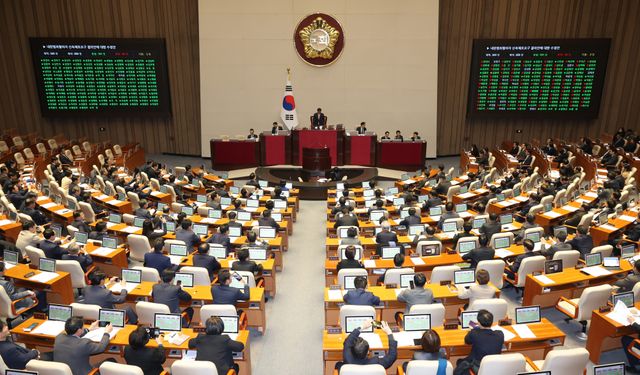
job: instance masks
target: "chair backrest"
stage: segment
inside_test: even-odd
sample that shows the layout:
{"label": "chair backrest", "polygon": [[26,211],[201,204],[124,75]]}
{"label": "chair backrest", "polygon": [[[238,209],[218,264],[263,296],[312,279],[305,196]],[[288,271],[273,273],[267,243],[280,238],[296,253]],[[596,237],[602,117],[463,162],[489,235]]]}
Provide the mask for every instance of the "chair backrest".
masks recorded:
{"label": "chair backrest", "polygon": [[113,146],[113,150],[114,154],[118,157],[122,155],[122,153],[123,153],[120,145],[116,144],[114,145]]}
{"label": "chair backrest", "polygon": [[416,251],[418,254],[422,254],[422,251],[423,247],[436,246],[438,247],[440,253],[442,253],[443,247],[442,242],[440,241],[432,241],[420,240],[416,245]]}
{"label": "chair backrest", "polygon": [[355,259],[360,260],[363,258],[364,254],[364,250],[362,246],[363,245],[339,245],[337,251],[337,253],[341,260],[347,258],[342,256],[343,254],[343,249],[345,249],[349,246],[354,246],[356,252],[356,256]]}
{"label": "chair backrest", "polygon": [[51,139],[47,140],[48,145],[51,150],[56,150],[58,147],[58,145],[55,139]]}
{"label": "chair backrest", "polygon": [[353,316],[371,316],[372,320],[376,318],[376,312],[374,306],[350,305],[344,305],[340,307],[339,320],[338,324],[341,326],[343,332],[345,332],[346,326],[346,317]]}
{"label": "chair backrest", "polygon": [[8,318],[12,319],[16,317],[16,316],[13,312],[11,306],[12,302],[5,289],[4,288],[0,288],[0,318],[3,318],[5,320]]}
{"label": "chair backrest", "polygon": [[99,370],[100,375],[145,375],[140,367],[131,365],[123,364],[115,362],[105,361],[100,365]]}
{"label": "chair backrest", "polygon": [[548,353],[545,358],[541,371],[551,371],[552,374],[573,375],[582,375],[589,360],[589,352],[584,348],[559,349],[557,348]]}
{"label": "chair backrest", "polygon": [[523,259],[517,273],[517,280],[516,287],[524,287],[526,280],[526,276],[534,272],[542,272],[544,269],[544,263],[546,259],[544,256],[540,255],[538,256],[534,256]]}
{"label": "chair backrest", "polygon": [[32,162],[34,160],[35,156],[33,152],[29,147],[23,149],[23,152],[26,158],[29,162]]}
{"label": "chair backrest", "polygon": [[71,225],[67,225],[66,228],[70,237],[74,238],[75,234],[75,233],[79,231],[79,229]]}
{"label": "chair backrest", "polygon": [[184,208],[184,204],[178,203],[179,202],[174,202],[172,203],[171,204],[171,211],[175,213],[180,213],[182,209],[183,206]]}
{"label": "chair backrest", "polygon": [[210,304],[208,305],[204,305],[200,308],[199,315],[199,320],[203,326],[204,326],[207,319],[212,316],[238,316],[237,311],[235,306],[230,304],[214,305],[216,304]]}
{"label": "chair backrest", "polygon": [[171,197],[171,201],[173,204],[176,200],[177,195],[173,187],[169,185],[165,185],[167,190],[167,192]]}
{"label": "chair backrest", "polygon": [[0,355],[0,374],[5,374],[8,368],[6,364]]}
{"label": "chair backrest", "polygon": [[634,294],[634,301],[638,300],[639,302],[640,300],[640,282],[637,282],[634,286],[632,290]]}
{"label": "chair backrest", "polygon": [[56,271],[61,271],[69,273],[71,277],[72,288],[84,288],[86,285],[84,272],[81,267],[79,262],[75,260],[56,260],[55,265]]}
{"label": "chair backrest", "polygon": [[489,273],[490,277],[490,281],[497,289],[502,289],[504,280],[503,281],[503,276],[505,265],[505,261],[498,259],[492,260],[484,260],[479,262],[476,268],[477,270],[484,269]]}
{"label": "chair backrest", "polygon": [[83,202],[78,202],[78,205],[80,209],[83,213],[85,217],[86,220],[90,222],[96,222],[95,213],[93,209],[89,203]]}
{"label": "chair backrest", "polygon": [[255,288],[256,286],[255,277],[253,273],[248,271],[233,271],[235,272],[245,279],[248,279],[248,281],[247,285],[251,288]]}
{"label": "chair backrest", "polygon": [[218,375],[217,369],[214,363],[209,361],[200,361],[180,360],[176,360],[171,366],[171,375]]}
{"label": "chair backrest", "polygon": [[584,290],[578,302],[578,314],[576,318],[577,321],[588,320],[591,318],[592,312],[602,306],[606,306],[611,292],[611,285],[607,284],[597,286],[589,287]]}
{"label": "chair backrest", "polygon": [[461,242],[465,242],[474,241],[475,243],[475,248],[476,248],[480,247],[479,242],[479,237],[478,237],[472,236],[474,237],[464,237],[464,240],[462,241],[457,241],[455,248],[455,251],[459,253],[459,247],[461,243]]}
{"label": "chair backrest", "polygon": [[454,185],[450,187],[449,188],[446,195],[447,199],[447,201],[452,201],[453,197],[454,196],[460,193],[461,188],[460,185]]}
{"label": "chair backrest", "polygon": [[579,226],[589,226],[591,223],[593,219],[594,214],[592,213],[586,213],[581,219],[578,225]]}
{"label": "chair backrest", "polygon": [[433,303],[431,304],[420,304],[412,305],[410,309],[410,314],[431,314],[431,327],[434,328],[443,326],[445,319],[445,306],[441,303]]}
{"label": "chair backrest", "polygon": [[50,361],[36,360],[35,359],[29,361],[26,365],[26,370],[30,371],[34,371],[41,375],[72,375],[72,371],[68,365],[64,363]]}
{"label": "chair backrest", "polygon": [[132,205],[132,207],[133,211],[137,210],[140,206],[139,205],[139,197],[137,193],[133,192],[128,192],[127,195]]}
{"label": "chair backrest", "polygon": [[443,224],[454,222],[456,223],[457,230],[459,231],[463,229],[464,221],[464,219],[462,218],[452,218],[444,220]]}
{"label": "chair backrest", "polygon": [[492,313],[495,321],[502,319],[507,318],[508,305],[507,301],[502,299],[496,298],[492,298],[488,299],[477,299],[472,302],[469,306],[467,310],[472,311],[476,311],[484,309]]}
{"label": "chair backrest", "polygon": [[185,167],[177,166],[175,167],[174,168],[174,172],[176,176],[176,178],[180,178],[185,174],[186,170],[186,168]]}
{"label": "chair backrest", "polygon": [[155,178],[151,178],[150,180],[150,184],[153,190],[158,191],[160,190],[160,184],[159,180]]}
{"label": "chair backrest", "polygon": [[160,276],[158,270],[154,268],[148,267],[138,266],[134,266],[133,269],[141,270],[141,281],[155,282],[159,282],[160,280]]}
{"label": "chair backrest", "polygon": [[367,278],[368,274],[366,269],[359,268],[357,269],[341,269],[338,273],[338,284],[342,288],[344,288],[344,280],[345,276],[363,276]]}
{"label": "chair backrest", "polygon": [[520,353],[510,353],[506,354],[488,355],[483,358],[480,364],[478,375],[511,375],[526,371],[526,358]]}
{"label": "chair backrest", "polygon": [[535,227],[533,228],[529,228],[524,230],[523,237],[526,238],[527,236],[528,235],[532,233],[539,233],[541,239],[544,235],[544,228],[540,227]]}
{"label": "chair backrest", "polygon": [[576,266],[580,258],[580,252],[576,250],[566,250],[564,251],[559,251],[555,252],[553,256],[553,260],[562,260],[563,269],[568,268],[572,268]]}
{"label": "chair backrest", "polygon": [[[408,362],[406,370],[406,375],[437,375],[438,371],[439,361],[435,360],[413,360]],[[453,365],[448,360],[447,363],[445,375],[453,375]]]}
{"label": "chair backrest", "polygon": [[612,253],[613,249],[613,245],[601,245],[603,246],[599,246],[592,248],[591,253],[600,253],[603,258],[606,257],[610,257]]}
{"label": "chair backrest", "polygon": [[154,326],[154,321],[155,313],[170,313],[170,310],[168,306],[164,304],[148,302],[144,301],[138,301],[136,305],[135,309],[138,316],[138,324],[143,325],[150,326]]}
{"label": "chair backrest", "polygon": [[135,260],[142,261],[144,260],[144,255],[152,250],[147,237],[142,235],[132,234],[127,235],[127,242],[130,248],[130,257]]}
{"label": "chair backrest", "polygon": [[496,233],[491,236],[490,242],[490,246],[493,248],[495,247],[495,243],[496,239],[501,238],[508,238],[510,239],[510,243],[513,244],[514,242],[514,236],[513,232],[499,232],[501,233]]}
{"label": "chair backrest", "polygon": [[542,212],[544,208],[545,207],[541,204],[536,205],[532,206],[530,210],[529,211],[530,214],[534,215]]}
{"label": "chair backrest", "polygon": [[357,365],[350,364],[346,365],[343,365],[340,370],[339,375],[385,375],[387,370],[381,365],[377,364],[361,365]]}
{"label": "chair backrest", "polygon": [[100,305],[79,303],[73,302],[71,305],[73,311],[73,315],[81,317],[85,320],[94,320],[94,321],[99,319],[99,311],[102,307]]}
{"label": "chair backrest", "polygon": [[87,141],[86,141],[82,143],[82,147],[85,152],[91,152],[92,150],[91,144]]}
{"label": "chair backrest", "polygon": [[399,286],[400,284],[401,275],[410,274],[416,273],[413,268],[397,268],[399,269],[393,268],[395,269],[390,269],[386,270],[384,277],[384,284],[386,285],[395,284]]}
{"label": "chair backrest", "polygon": [[9,148],[6,142],[2,140],[0,140],[0,153],[3,153],[9,151]]}
{"label": "chair backrest", "polygon": [[180,269],[180,272],[192,274],[194,275],[193,281],[195,285],[205,285],[203,286],[211,285],[211,281],[209,277],[208,270],[203,267],[199,267],[185,266]]}
{"label": "chair backrest", "polygon": [[44,251],[38,248],[28,245],[25,249],[28,257],[29,257],[32,264],[39,264],[39,259],[42,258],[46,258]]}
{"label": "chair backrest", "polygon": [[451,265],[449,266],[440,266],[434,267],[431,274],[431,278],[429,283],[436,284],[440,284],[441,281],[454,281],[454,272],[460,270],[460,266]]}
{"label": "chair backrest", "polygon": [[72,150],[75,156],[77,157],[81,157],[82,155],[82,151],[79,145],[73,145],[72,148]]}
{"label": "chair backrest", "polygon": [[20,136],[16,136],[14,137],[13,137],[12,141],[14,145],[15,146],[19,147],[23,147],[24,145],[24,143],[21,137]]}
{"label": "chair backrest", "polygon": [[127,213],[126,213],[122,215],[123,222],[128,225],[133,225],[135,219],[135,215]]}

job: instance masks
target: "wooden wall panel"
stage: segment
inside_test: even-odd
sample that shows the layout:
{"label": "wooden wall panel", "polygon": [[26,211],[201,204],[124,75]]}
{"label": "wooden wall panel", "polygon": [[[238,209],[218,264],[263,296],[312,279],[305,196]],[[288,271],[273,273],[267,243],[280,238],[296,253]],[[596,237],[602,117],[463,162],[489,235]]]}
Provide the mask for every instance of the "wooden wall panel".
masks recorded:
{"label": "wooden wall panel", "polygon": [[[198,0],[5,0],[0,3],[0,44],[2,48],[0,66],[0,128],[19,128],[25,132],[37,132],[44,137],[62,133],[71,138],[85,137],[97,141],[109,140],[122,144],[135,141],[140,142],[148,152],[164,152],[195,155],[200,155],[200,107],[198,23]],[[29,47],[28,37],[146,37],[165,38],[167,51],[169,81],[172,106],[172,117],[167,119],[149,118],[122,118],[50,119],[41,117]],[[106,128],[104,132],[99,131],[100,126]]]}
{"label": "wooden wall panel", "polygon": [[[574,140],[583,135],[596,137],[604,133],[613,133],[618,126],[640,129],[640,1],[631,0],[440,0],[438,95],[438,154],[443,155],[458,154],[462,147],[469,147],[472,143],[489,146],[499,144],[503,139],[530,140],[534,138],[543,139],[551,136]],[[612,41],[599,118],[586,121],[533,120],[471,120],[466,118],[468,87],[470,70],[472,42],[474,38],[581,38],[609,37]]]}

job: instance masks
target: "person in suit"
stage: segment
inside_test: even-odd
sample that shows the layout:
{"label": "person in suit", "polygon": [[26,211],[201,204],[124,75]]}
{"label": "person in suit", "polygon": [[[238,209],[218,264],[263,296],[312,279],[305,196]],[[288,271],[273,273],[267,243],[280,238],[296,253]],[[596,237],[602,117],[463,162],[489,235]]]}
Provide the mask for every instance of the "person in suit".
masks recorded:
{"label": "person in suit", "polygon": [[473,229],[473,224],[471,220],[463,222],[463,232],[459,233],[456,234],[453,238],[453,245],[455,249],[455,247],[460,239],[462,238],[469,237],[475,237],[475,235],[471,232]]}
{"label": "person in suit", "polygon": [[370,216],[372,211],[387,211],[387,210],[384,206],[384,200],[379,198],[378,200],[377,198],[373,206],[368,209],[368,215]]}
{"label": "person in suit", "polygon": [[263,216],[258,219],[258,225],[261,226],[266,226],[274,228],[278,231],[280,230],[280,226],[271,216],[271,209],[267,209],[263,211],[262,215]]}
{"label": "person in suit", "polygon": [[227,256],[232,249],[230,238],[228,234],[229,230],[229,224],[223,224],[218,228],[218,232],[209,238],[206,242],[210,244],[219,244],[225,247],[227,254]]}
{"label": "person in suit", "polygon": [[39,359],[40,355],[39,351],[34,349],[30,350],[13,342],[11,338],[11,334],[9,330],[9,326],[4,321],[0,320],[0,355],[8,369],[24,370],[28,362],[33,359]]}
{"label": "person in suit", "polygon": [[154,348],[145,346],[151,340],[146,327],[139,327],[131,332],[128,339],[129,345],[124,348],[124,357],[127,364],[139,367],[144,374],[157,375],[161,374],[164,370],[162,365],[167,360],[162,337],[156,337],[155,340],[158,346]]}
{"label": "person in suit", "polygon": [[424,232],[414,238],[413,243],[413,247],[417,246],[418,242],[425,241],[436,241],[440,242],[440,240],[435,236],[436,230],[435,228],[427,224]]}
{"label": "person in suit", "polygon": [[16,183],[11,186],[9,191],[6,195],[7,199],[18,209],[22,207],[24,202],[27,198],[28,190],[24,190],[20,188],[20,183]]}
{"label": "person in suit", "polygon": [[451,186],[451,182],[447,181],[445,176],[440,176],[438,184],[434,187],[435,193],[441,196],[445,196],[448,192],[448,191]]}
{"label": "person in suit", "polygon": [[364,276],[357,276],[354,281],[355,289],[349,290],[343,297],[345,304],[356,305],[363,305],[376,306],[380,304],[380,298],[376,296],[372,293],[366,290],[367,284],[367,278]]}
{"label": "person in suit", "polygon": [[21,212],[27,215],[38,225],[45,225],[50,221],[41,211],[36,208],[36,204],[35,199],[28,198],[24,202],[24,207]]}
{"label": "person in suit", "polygon": [[102,241],[104,237],[108,236],[107,227],[107,223],[103,221],[100,221],[95,225],[94,230],[89,233],[89,239],[95,240],[98,241]]}
{"label": "person in suit", "polygon": [[470,330],[466,335],[464,340],[466,345],[471,345],[471,353],[465,358],[461,359],[456,363],[460,367],[464,362],[468,362],[469,366],[477,369],[481,361],[485,356],[501,354],[504,341],[504,335],[502,331],[491,329],[494,317],[492,313],[484,309],[478,311],[477,322],[479,325]]}
{"label": "person in suit", "polygon": [[[91,284],[83,288],[83,292],[84,299],[81,303],[98,305],[103,308],[108,309],[114,309],[115,305],[124,303],[126,301],[127,291],[125,288],[126,283],[124,280],[120,280],[120,285],[122,288],[119,295],[115,295],[110,291],[111,287],[117,284],[118,282],[116,277],[111,278],[108,282],[105,273],[98,269],[89,274],[88,278]],[[138,319],[137,315],[130,306],[126,306],[124,309],[127,315],[129,324],[136,324]]]}
{"label": "person in suit", "polygon": [[442,200],[438,195],[435,190],[431,190],[429,193],[429,198],[423,203],[422,208],[423,210],[428,211],[430,208],[439,206],[443,204]]}
{"label": "person in suit", "polygon": [[584,204],[574,213],[574,215],[573,216],[566,220],[565,219],[564,225],[573,227],[577,227],[582,219],[583,216],[587,213],[589,209],[588,205]]}
{"label": "person in suit", "polygon": [[394,140],[399,141],[403,141],[403,137],[400,130],[396,130]]}
{"label": "person in suit", "polygon": [[358,230],[352,227],[347,229],[347,238],[344,238],[340,239],[340,245],[361,245],[361,241],[358,237]]}
{"label": "person in suit", "polygon": [[518,242],[522,239],[524,238],[524,234],[527,229],[537,228],[541,227],[536,223],[535,222],[535,215],[531,214],[527,214],[525,218],[525,221],[515,237],[515,241]]}
{"label": "person in suit", "polygon": [[617,151],[615,146],[614,145],[610,145],[606,153],[601,157],[600,162],[603,166],[608,167],[613,166],[617,163],[618,159]]}
{"label": "person in suit", "polygon": [[279,131],[283,130],[283,127],[278,124],[279,123],[274,121],[272,124],[271,134],[273,135],[277,135]]}
{"label": "person in suit", "polygon": [[16,246],[20,251],[22,259],[27,256],[26,251],[27,246],[39,247],[40,243],[44,240],[40,237],[37,232],[37,228],[34,222],[28,221],[22,224],[22,229],[19,234],[16,242]]}
{"label": "person in suit", "polygon": [[139,208],[135,210],[134,215],[138,217],[141,217],[145,219],[152,219],[153,217],[149,211],[149,202],[145,199],[140,199],[139,204]]}
{"label": "person in suit", "polygon": [[164,244],[164,238],[157,238],[154,243],[153,251],[145,254],[143,263],[144,267],[148,267],[156,269],[160,275],[167,269],[172,269],[174,268],[169,257],[163,254]]}
{"label": "person in suit", "polygon": [[218,275],[218,285],[212,286],[211,291],[213,298],[213,304],[231,304],[235,305],[239,300],[249,300],[250,296],[250,289],[243,279],[237,281],[243,285],[243,288],[241,289],[230,286],[232,276],[230,271],[225,269],[220,271]]}
{"label": "person in suit", "polygon": [[380,138],[382,139],[380,140],[391,140],[390,136],[390,132],[389,131],[385,131],[384,136]]}
{"label": "person in suit", "polygon": [[76,228],[81,232],[89,234],[91,232],[91,228],[89,224],[85,219],[84,213],[81,210],[77,210],[73,212],[73,220],[71,224],[71,226],[72,226]]}
{"label": "person in suit", "polygon": [[227,223],[228,227],[237,227],[242,228],[242,223],[237,222],[236,220],[237,216],[236,212],[230,211],[227,215],[229,222]]}
{"label": "person in suit", "polygon": [[412,207],[408,209],[408,214],[405,218],[400,221],[399,225],[403,226],[408,229],[411,225],[417,225],[421,224],[421,217],[416,214],[416,208]]}
{"label": "person in suit", "polygon": [[489,272],[484,269],[481,269],[476,271],[476,284],[472,285],[468,288],[457,286],[458,294],[458,298],[463,299],[467,299],[469,300],[468,304],[464,306],[465,310],[469,305],[472,305],[475,300],[482,299],[490,299],[495,297],[496,290],[493,286],[489,285],[490,277]]}
{"label": "person in suit", "polygon": [[437,225],[438,228],[441,229],[445,221],[449,219],[460,218],[460,215],[454,210],[455,208],[453,202],[447,202],[445,206],[445,212],[441,215]]}
{"label": "person in suit", "polygon": [[258,139],[258,135],[254,133],[256,132],[255,131],[252,127],[249,131],[249,135],[248,133],[247,138],[249,140],[254,140]]}
{"label": "person in suit", "polygon": [[[155,304],[156,303],[163,304],[169,307],[171,313],[181,313],[180,308],[180,302],[189,302],[193,299],[190,294],[183,290],[181,284],[173,285],[172,283],[175,277],[175,271],[166,269],[161,274],[161,281],[163,282],[153,285],[151,295]],[[183,318],[183,326],[188,327],[189,323],[192,319],[194,311],[192,307],[186,307],[183,312],[187,314],[188,318],[185,322]]]}
{"label": "person in suit", "polygon": [[555,253],[559,251],[565,251],[572,250],[571,245],[565,242],[567,237],[567,233],[563,231],[558,233],[556,237],[555,236],[556,243],[548,248],[541,251],[542,255],[543,255],[549,259],[552,259]]}
{"label": "person in suit", "polygon": [[418,272],[414,274],[414,288],[410,289],[405,289],[397,296],[397,300],[406,304],[405,310],[405,314],[408,314],[410,310],[413,305],[422,304],[429,304],[433,303],[433,293],[431,289],[425,289],[424,287],[426,283],[426,276],[422,273]]}
{"label": "person in suit", "polygon": [[[167,233],[164,225],[158,225],[161,229],[156,230],[153,220],[149,219],[144,219],[142,227],[142,235],[146,237],[151,245],[152,244],[155,243],[156,239],[161,238]],[[162,221],[164,219],[160,219],[161,224],[166,223]]]}
{"label": "person in suit", "polygon": [[583,259],[586,254],[590,253],[594,246],[592,237],[588,233],[589,229],[588,226],[577,226],[577,235],[573,239],[568,242],[572,249],[578,250],[581,254],[581,259]]}
{"label": "person in suit", "polygon": [[517,256],[514,260],[505,270],[505,272],[510,279],[515,279],[515,275],[516,276],[522,262],[524,259],[537,255],[533,252],[535,245],[533,241],[529,239],[525,239],[522,243],[525,251],[524,253]]}
{"label": "person in suit", "polygon": [[619,288],[616,292],[625,292],[632,291],[636,283],[640,282],[640,262],[636,262],[634,265],[633,271],[626,276],[622,279],[620,279],[614,283],[614,286]]}
{"label": "person in suit", "polygon": [[238,260],[232,264],[231,269],[235,271],[245,271],[250,272],[257,276],[262,274],[263,268],[262,264],[259,264],[249,259],[250,254],[248,248],[242,248],[237,251],[237,256]]}
{"label": "person in suit", "polygon": [[44,252],[46,257],[58,260],[62,259],[63,255],[68,253],[68,251],[60,246],[61,242],[60,240],[54,241],[55,237],[55,233],[52,228],[48,228],[43,232],[44,240],[40,243],[40,247]]}
{"label": "person in suit", "polygon": [[339,261],[336,268],[338,273],[341,269],[364,268],[363,264],[358,260],[355,259],[356,252],[356,248],[354,246],[350,245],[345,248],[345,259]]}
{"label": "person in suit", "polygon": [[0,262],[0,287],[2,287],[11,301],[22,300],[16,303],[16,308],[21,308],[31,306],[36,302],[31,298],[37,295],[39,299],[45,299],[47,295],[43,292],[40,292],[37,294],[33,291],[22,288],[16,288],[12,280],[4,278],[5,264],[4,262]]}
{"label": "person in suit", "polygon": [[181,227],[175,232],[176,240],[180,240],[184,242],[187,246],[187,247],[191,253],[196,245],[200,245],[201,241],[200,237],[193,232],[192,227],[192,223],[190,219],[186,219],[181,223]]}
{"label": "person in suit", "polygon": [[344,226],[354,226],[359,228],[359,223],[358,219],[356,215],[352,214],[349,206],[346,205],[342,207],[341,211],[342,215],[336,218],[334,225],[334,229]]}
{"label": "person in suit", "polygon": [[421,139],[421,137],[420,137],[418,132],[416,131],[414,131],[412,137],[411,136],[411,141],[416,142],[416,141],[420,141]]}
{"label": "person in suit", "polygon": [[196,350],[196,361],[209,361],[215,364],[218,374],[226,374],[232,367],[238,374],[239,366],[233,362],[233,352],[242,352],[245,344],[231,339],[228,335],[224,334],[224,323],[220,317],[212,316],[205,321],[205,334],[200,333],[198,336],[189,340],[188,345],[189,349]]}
{"label": "person in suit", "polygon": [[215,274],[221,269],[221,265],[215,257],[208,254],[210,247],[208,243],[203,243],[198,246],[198,251],[194,254],[192,258],[194,267],[202,267],[208,270],[209,277],[212,282],[215,277]]}
{"label": "person in suit", "polygon": [[[376,242],[377,246],[376,251],[377,255],[382,255],[382,248],[389,246],[396,246],[398,243],[398,238],[396,234],[391,231],[391,227],[389,221],[383,221],[381,225],[381,231],[376,236]],[[402,248],[403,253],[405,248]]]}
{"label": "person in suit", "polygon": [[495,213],[489,213],[489,220],[484,223],[479,229],[479,233],[486,235],[489,241],[490,241],[493,235],[501,232],[501,225],[498,219],[498,215]]}
{"label": "person in suit", "polygon": [[388,344],[389,348],[385,356],[381,358],[376,356],[369,357],[369,343],[360,336],[361,330],[368,330],[374,321],[368,320],[362,324],[362,326],[353,330],[345,340],[343,346],[343,362],[336,363],[336,369],[339,369],[344,364],[368,365],[369,364],[380,364],[386,369],[390,368],[396,360],[397,356],[397,342],[394,338],[391,330],[385,321],[382,322],[382,329],[388,337]]}
{"label": "person in suit", "polygon": [[462,256],[462,260],[470,262],[470,268],[476,268],[478,263],[483,260],[492,260],[495,255],[495,250],[487,246],[489,240],[487,236],[483,234],[478,239],[480,247],[479,247],[468,252]]}
{"label": "person in suit", "polygon": [[68,254],[62,255],[62,260],[73,260],[77,261],[80,265],[85,274],[89,268],[93,264],[93,260],[90,255],[80,250],[80,246],[76,243],[72,241],[67,248]]}
{"label": "person in suit", "polygon": [[267,242],[259,242],[257,239],[257,235],[256,233],[252,231],[248,231],[246,235],[247,239],[246,243],[241,246],[241,249],[246,248],[246,249],[259,247],[260,248],[268,249],[269,247]]}
{"label": "person in suit", "polygon": [[360,123],[360,124],[356,129],[356,131],[358,135],[362,135],[366,134],[367,131],[366,124],[364,121]]}
{"label": "person in suit", "polygon": [[[65,332],[61,333],[55,338],[53,352],[53,361],[67,364],[71,370],[73,375],[86,375],[95,367],[90,364],[90,356],[104,352],[108,347],[110,340],[110,334],[114,327],[109,323],[104,329],[104,334],[99,342],[95,342],[87,338],[82,337],[87,332],[83,327],[84,322],[82,318],[75,316],[68,319],[65,323]],[[99,328],[99,321],[95,321],[89,326],[89,332]]]}
{"label": "person in suit", "polygon": [[322,109],[321,108],[317,108],[317,112],[312,115],[311,118],[311,124],[313,129],[325,129],[327,120],[325,115],[322,113]]}

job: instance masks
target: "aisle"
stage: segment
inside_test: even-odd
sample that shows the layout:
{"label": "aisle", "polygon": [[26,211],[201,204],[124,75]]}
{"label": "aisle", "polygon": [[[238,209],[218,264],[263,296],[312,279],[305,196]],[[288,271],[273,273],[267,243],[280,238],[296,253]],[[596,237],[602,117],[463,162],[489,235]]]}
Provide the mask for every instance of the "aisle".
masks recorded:
{"label": "aisle", "polygon": [[324,267],[325,254],[324,250],[325,234],[324,230],[326,201],[301,201],[296,223],[294,223],[294,233],[289,242],[290,249],[284,256],[284,271],[277,274],[277,295],[275,299],[267,303],[267,333],[263,336],[251,335],[252,375],[275,374],[322,374],[322,329],[324,325],[323,303]]}

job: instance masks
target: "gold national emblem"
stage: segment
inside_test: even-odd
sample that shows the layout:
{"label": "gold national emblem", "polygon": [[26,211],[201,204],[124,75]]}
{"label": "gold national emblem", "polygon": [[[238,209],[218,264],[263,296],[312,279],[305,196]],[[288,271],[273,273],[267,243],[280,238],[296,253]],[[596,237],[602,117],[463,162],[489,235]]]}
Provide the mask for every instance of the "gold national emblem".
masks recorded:
{"label": "gold national emblem", "polygon": [[308,25],[300,30],[298,33],[304,47],[304,53],[307,58],[312,59],[317,58],[328,59],[332,59],[334,55],[336,43],[340,36],[340,31],[331,25],[319,15]]}

